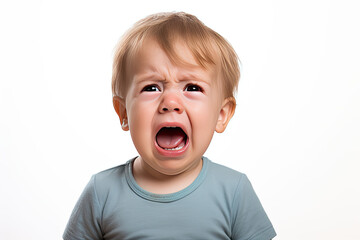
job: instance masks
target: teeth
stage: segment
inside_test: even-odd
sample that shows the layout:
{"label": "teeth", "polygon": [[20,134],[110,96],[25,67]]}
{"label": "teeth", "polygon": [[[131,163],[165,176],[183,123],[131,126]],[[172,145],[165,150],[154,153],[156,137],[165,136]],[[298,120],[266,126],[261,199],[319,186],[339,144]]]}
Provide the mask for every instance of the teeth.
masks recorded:
{"label": "teeth", "polygon": [[163,149],[171,151],[183,149],[181,148],[185,147],[185,144],[183,143],[178,146],[179,147],[173,148],[163,148]]}
{"label": "teeth", "polygon": [[166,150],[179,150],[183,148],[185,146],[178,146],[180,147],[172,148],[163,148]]}

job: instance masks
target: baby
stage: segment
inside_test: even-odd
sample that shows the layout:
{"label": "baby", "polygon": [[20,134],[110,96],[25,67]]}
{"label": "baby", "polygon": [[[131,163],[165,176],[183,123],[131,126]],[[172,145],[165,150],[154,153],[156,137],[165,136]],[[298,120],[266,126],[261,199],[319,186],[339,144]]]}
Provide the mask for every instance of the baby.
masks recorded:
{"label": "baby", "polygon": [[228,42],[221,36],[206,26],[193,15],[180,13],[164,13],[152,15],[138,22],[125,34],[117,47],[114,60],[112,82],[113,104],[124,131],[130,130],[131,137],[139,155],[122,165],[101,172],[93,176],[76,204],[63,236],[64,240],[87,239],[95,240],[132,239],[226,239],[269,240],[276,236],[274,229],[262,207],[246,175],[212,162],[203,155],[210,143],[215,131],[219,133],[223,132],[234,113],[236,102],[233,95],[236,90],[240,74],[237,55]]}

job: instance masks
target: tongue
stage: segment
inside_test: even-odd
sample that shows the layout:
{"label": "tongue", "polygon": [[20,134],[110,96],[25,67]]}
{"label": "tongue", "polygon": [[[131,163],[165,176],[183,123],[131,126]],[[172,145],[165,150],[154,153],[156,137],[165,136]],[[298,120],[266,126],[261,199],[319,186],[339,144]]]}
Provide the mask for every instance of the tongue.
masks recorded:
{"label": "tongue", "polygon": [[179,128],[162,128],[157,135],[156,139],[159,146],[163,148],[175,148],[180,145],[183,141],[185,137],[185,135],[183,131]]}

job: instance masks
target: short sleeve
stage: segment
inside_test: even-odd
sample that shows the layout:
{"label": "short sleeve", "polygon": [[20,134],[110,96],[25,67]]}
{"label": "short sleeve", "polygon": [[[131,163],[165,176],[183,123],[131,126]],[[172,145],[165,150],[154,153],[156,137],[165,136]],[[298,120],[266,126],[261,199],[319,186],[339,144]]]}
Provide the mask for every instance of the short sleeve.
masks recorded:
{"label": "short sleeve", "polygon": [[100,225],[101,219],[101,210],[95,189],[95,176],[93,176],[85,188],[74,208],[63,235],[63,240],[99,240],[103,239]]}
{"label": "short sleeve", "polygon": [[276,236],[276,233],[258,198],[251,184],[246,175],[242,175],[240,178],[234,198],[232,209],[232,239],[241,240],[269,240]]}

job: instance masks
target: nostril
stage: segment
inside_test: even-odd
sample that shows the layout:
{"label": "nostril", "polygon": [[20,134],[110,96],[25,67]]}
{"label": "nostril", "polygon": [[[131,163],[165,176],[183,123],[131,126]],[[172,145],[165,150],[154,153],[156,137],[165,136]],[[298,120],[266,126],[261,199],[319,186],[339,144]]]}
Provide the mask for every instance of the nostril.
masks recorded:
{"label": "nostril", "polygon": [[170,106],[172,107],[164,107],[160,108],[161,110],[161,112],[171,112],[175,111],[180,113],[181,111],[182,113],[182,108],[178,107],[174,107]]}

